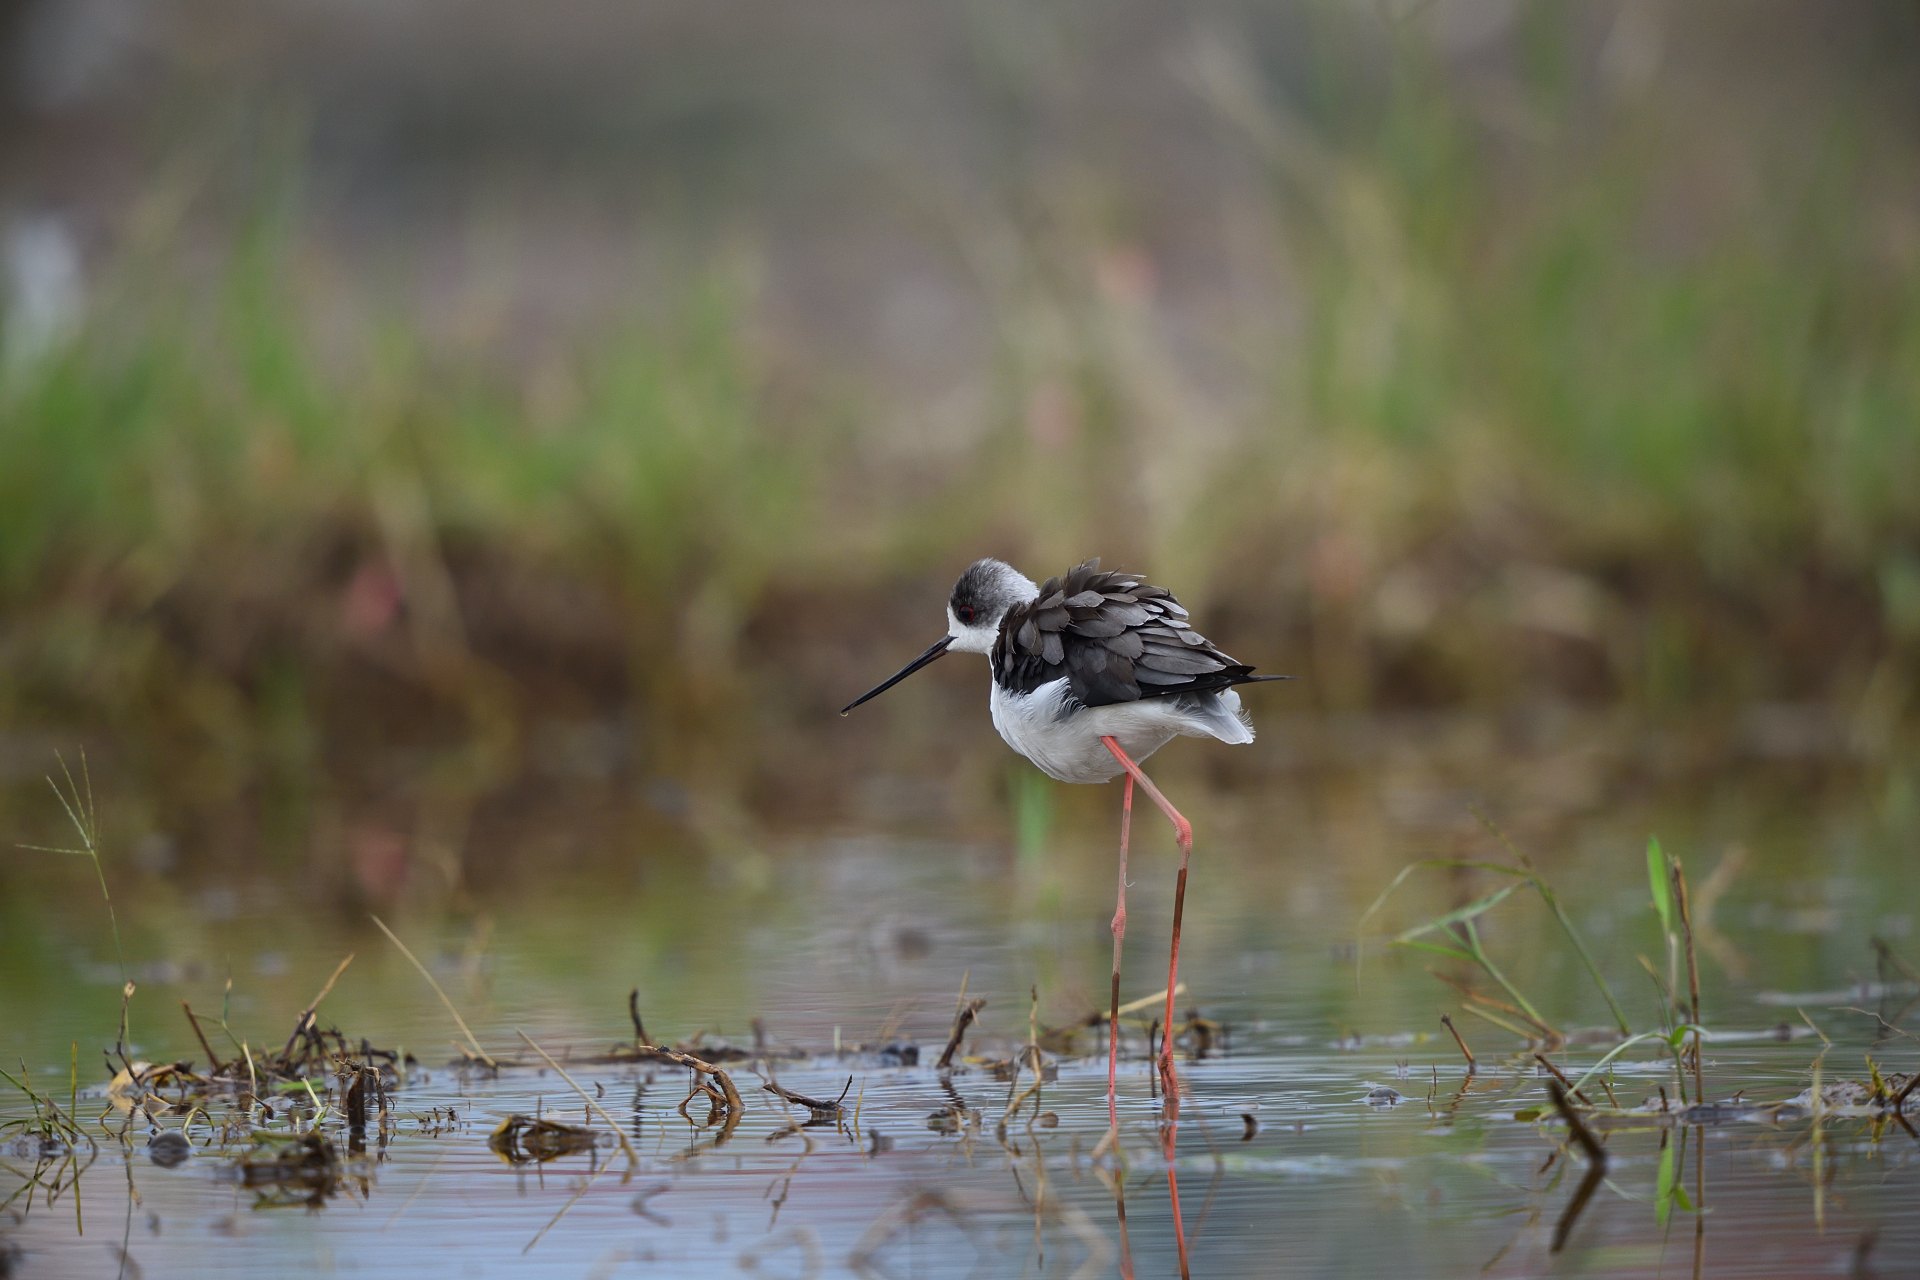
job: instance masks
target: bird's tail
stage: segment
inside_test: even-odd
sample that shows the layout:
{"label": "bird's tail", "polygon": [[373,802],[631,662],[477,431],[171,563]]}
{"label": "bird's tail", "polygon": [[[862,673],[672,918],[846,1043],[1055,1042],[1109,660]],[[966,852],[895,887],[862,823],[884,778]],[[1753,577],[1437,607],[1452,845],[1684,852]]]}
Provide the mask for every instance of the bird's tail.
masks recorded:
{"label": "bird's tail", "polygon": [[1199,722],[1191,732],[1196,736],[1210,736],[1227,744],[1248,744],[1255,739],[1250,719],[1242,708],[1240,698],[1235,690],[1229,688],[1213,693],[1194,695],[1182,708],[1191,712]]}

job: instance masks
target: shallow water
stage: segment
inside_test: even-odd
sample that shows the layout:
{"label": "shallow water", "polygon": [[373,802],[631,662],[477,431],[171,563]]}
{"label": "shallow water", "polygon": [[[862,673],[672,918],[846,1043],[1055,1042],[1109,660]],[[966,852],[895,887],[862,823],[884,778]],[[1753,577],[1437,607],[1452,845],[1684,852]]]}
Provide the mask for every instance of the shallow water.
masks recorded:
{"label": "shallow water", "polygon": [[[1183,1096],[1171,1162],[1138,1029],[1121,1076],[1122,1161],[1094,1153],[1105,1127],[1104,1058],[1085,1032],[1036,1101],[1001,1129],[1011,1087],[979,1061],[935,1069],[961,984],[989,1002],[965,1052],[999,1060],[1026,1039],[1031,989],[1042,1025],[1069,1026],[1105,1003],[1113,823],[1111,790],[1035,788],[1020,776],[871,771],[842,812],[771,822],[746,803],[694,820],[619,788],[560,783],[535,800],[407,795],[316,804],[300,823],[125,830],[154,809],[125,798],[109,869],[132,997],[128,1036],[136,1058],[201,1058],[179,1003],[276,1047],[343,955],[353,953],[319,1020],[419,1060],[364,1156],[351,1154],[335,1109],[321,1125],[345,1159],[328,1195],[259,1194],[232,1174],[246,1137],[191,1119],[192,1156],[171,1168],[149,1157],[149,1132],[183,1129],[178,1113],[127,1125],[106,1099],[100,1054],[116,1037],[121,966],[86,862],[19,853],[0,879],[0,1048],[60,1098],[79,1055],[82,1115],[100,1148],[78,1180],[16,1137],[0,1153],[0,1249],[8,1275],[106,1275],[152,1275],[332,1271],[368,1274],[1143,1275],[1203,1275],[1683,1275],[1765,1276],[1899,1273],[1920,1251],[1920,1141],[1896,1121],[1803,1116],[1676,1129],[1649,1120],[1606,1132],[1609,1172],[1555,1255],[1550,1243],[1583,1172],[1546,1108],[1545,1077],[1507,1034],[1467,1016],[1416,955],[1382,949],[1376,939],[1493,887],[1443,871],[1409,882],[1354,942],[1362,911],[1405,863],[1422,856],[1510,858],[1474,811],[1495,819],[1553,881],[1637,1027],[1659,1024],[1659,1000],[1636,957],[1663,955],[1647,899],[1643,842],[1652,830],[1686,858],[1701,908],[1707,1093],[1776,1102],[1822,1080],[1920,1067],[1920,1044],[1850,1005],[1899,1021],[1910,992],[1880,969],[1870,936],[1915,957],[1911,784],[1888,770],[1746,760],[1730,771],[1655,776],[1591,756],[1410,756],[1385,745],[1358,763],[1199,775],[1170,751],[1166,785],[1198,818],[1181,1002],[1228,1026],[1225,1050],[1181,1065]],[[604,1128],[596,1150],[514,1168],[489,1149],[488,1134],[515,1111],[584,1121],[583,1103],[548,1069],[453,1067],[460,1028],[368,917],[375,911],[410,943],[492,1053],[529,1057],[517,1029],[557,1055],[590,1056],[629,1039],[626,994],[635,987],[652,1037],[750,1045],[756,1018],[777,1057],[733,1066],[747,1109],[731,1132],[681,1115],[688,1074],[674,1067],[575,1063],[572,1074],[626,1130],[640,1158],[633,1171]],[[1602,1026],[1607,1010],[1545,911],[1517,894],[1486,919],[1482,935],[1532,1001],[1563,1027]],[[1172,851],[1145,817],[1137,827],[1125,994],[1145,996],[1163,986]],[[841,1123],[803,1128],[758,1084],[770,1072],[790,1089],[849,1100]],[[1612,1078],[1623,1104],[1678,1087],[1664,1058],[1630,1051]],[[58,839],[50,796],[10,788],[0,815],[25,840]],[[1437,1017],[1451,1011],[1482,1060],[1471,1078]],[[919,1065],[886,1065],[854,1045],[915,1042]],[[1661,1166],[1677,1161],[1685,1196],[1661,1219]],[[304,1128],[311,1106],[295,1099],[265,1129]],[[1575,1072],[1602,1052],[1585,1046],[1555,1056]],[[0,1120],[32,1114],[7,1087]],[[959,1102],[958,1127],[930,1118]]]}

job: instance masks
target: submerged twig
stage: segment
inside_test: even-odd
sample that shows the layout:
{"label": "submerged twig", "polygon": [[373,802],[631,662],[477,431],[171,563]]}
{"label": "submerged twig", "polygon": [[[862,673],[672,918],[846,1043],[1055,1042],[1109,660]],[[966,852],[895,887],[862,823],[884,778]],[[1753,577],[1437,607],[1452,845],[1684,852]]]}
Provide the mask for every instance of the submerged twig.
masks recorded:
{"label": "submerged twig", "polygon": [[1608,1164],[1608,1157],[1605,1149],[1595,1138],[1575,1109],[1569,1104],[1567,1093],[1556,1080],[1548,1082],[1549,1093],[1556,1109],[1567,1124],[1571,1135],[1587,1158],[1588,1170],[1556,1225],[1550,1252],[1557,1253],[1562,1249],[1573,1226],[1596,1189],[1604,1179]]}

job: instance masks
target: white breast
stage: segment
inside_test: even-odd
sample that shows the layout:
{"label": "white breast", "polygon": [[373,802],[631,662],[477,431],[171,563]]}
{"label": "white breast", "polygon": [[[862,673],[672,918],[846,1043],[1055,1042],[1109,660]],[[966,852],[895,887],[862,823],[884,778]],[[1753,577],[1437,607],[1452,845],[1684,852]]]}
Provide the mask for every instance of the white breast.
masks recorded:
{"label": "white breast", "polygon": [[1198,709],[1183,706],[1173,698],[1155,698],[1091,708],[1076,705],[1062,716],[1069,683],[1063,678],[1042,685],[1029,694],[1006,691],[995,683],[989,701],[994,725],[1008,745],[1053,778],[1064,782],[1091,783],[1108,781],[1124,771],[1100,738],[1112,735],[1132,759],[1139,763],[1179,734],[1210,736],[1229,742],[1251,742],[1252,734],[1239,716],[1239,697],[1230,689]]}

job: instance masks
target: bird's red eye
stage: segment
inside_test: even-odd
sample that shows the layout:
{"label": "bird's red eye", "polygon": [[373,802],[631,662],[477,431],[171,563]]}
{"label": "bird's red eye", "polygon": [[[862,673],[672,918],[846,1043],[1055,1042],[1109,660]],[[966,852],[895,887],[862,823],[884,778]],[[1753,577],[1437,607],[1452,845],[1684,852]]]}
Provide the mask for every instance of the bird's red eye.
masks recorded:
{"label": "bird's red eye", "polygon": [[956,616],[962,624],[971,625],[974,620],[976,611],[972,605],[962,605],[956,611]]}

